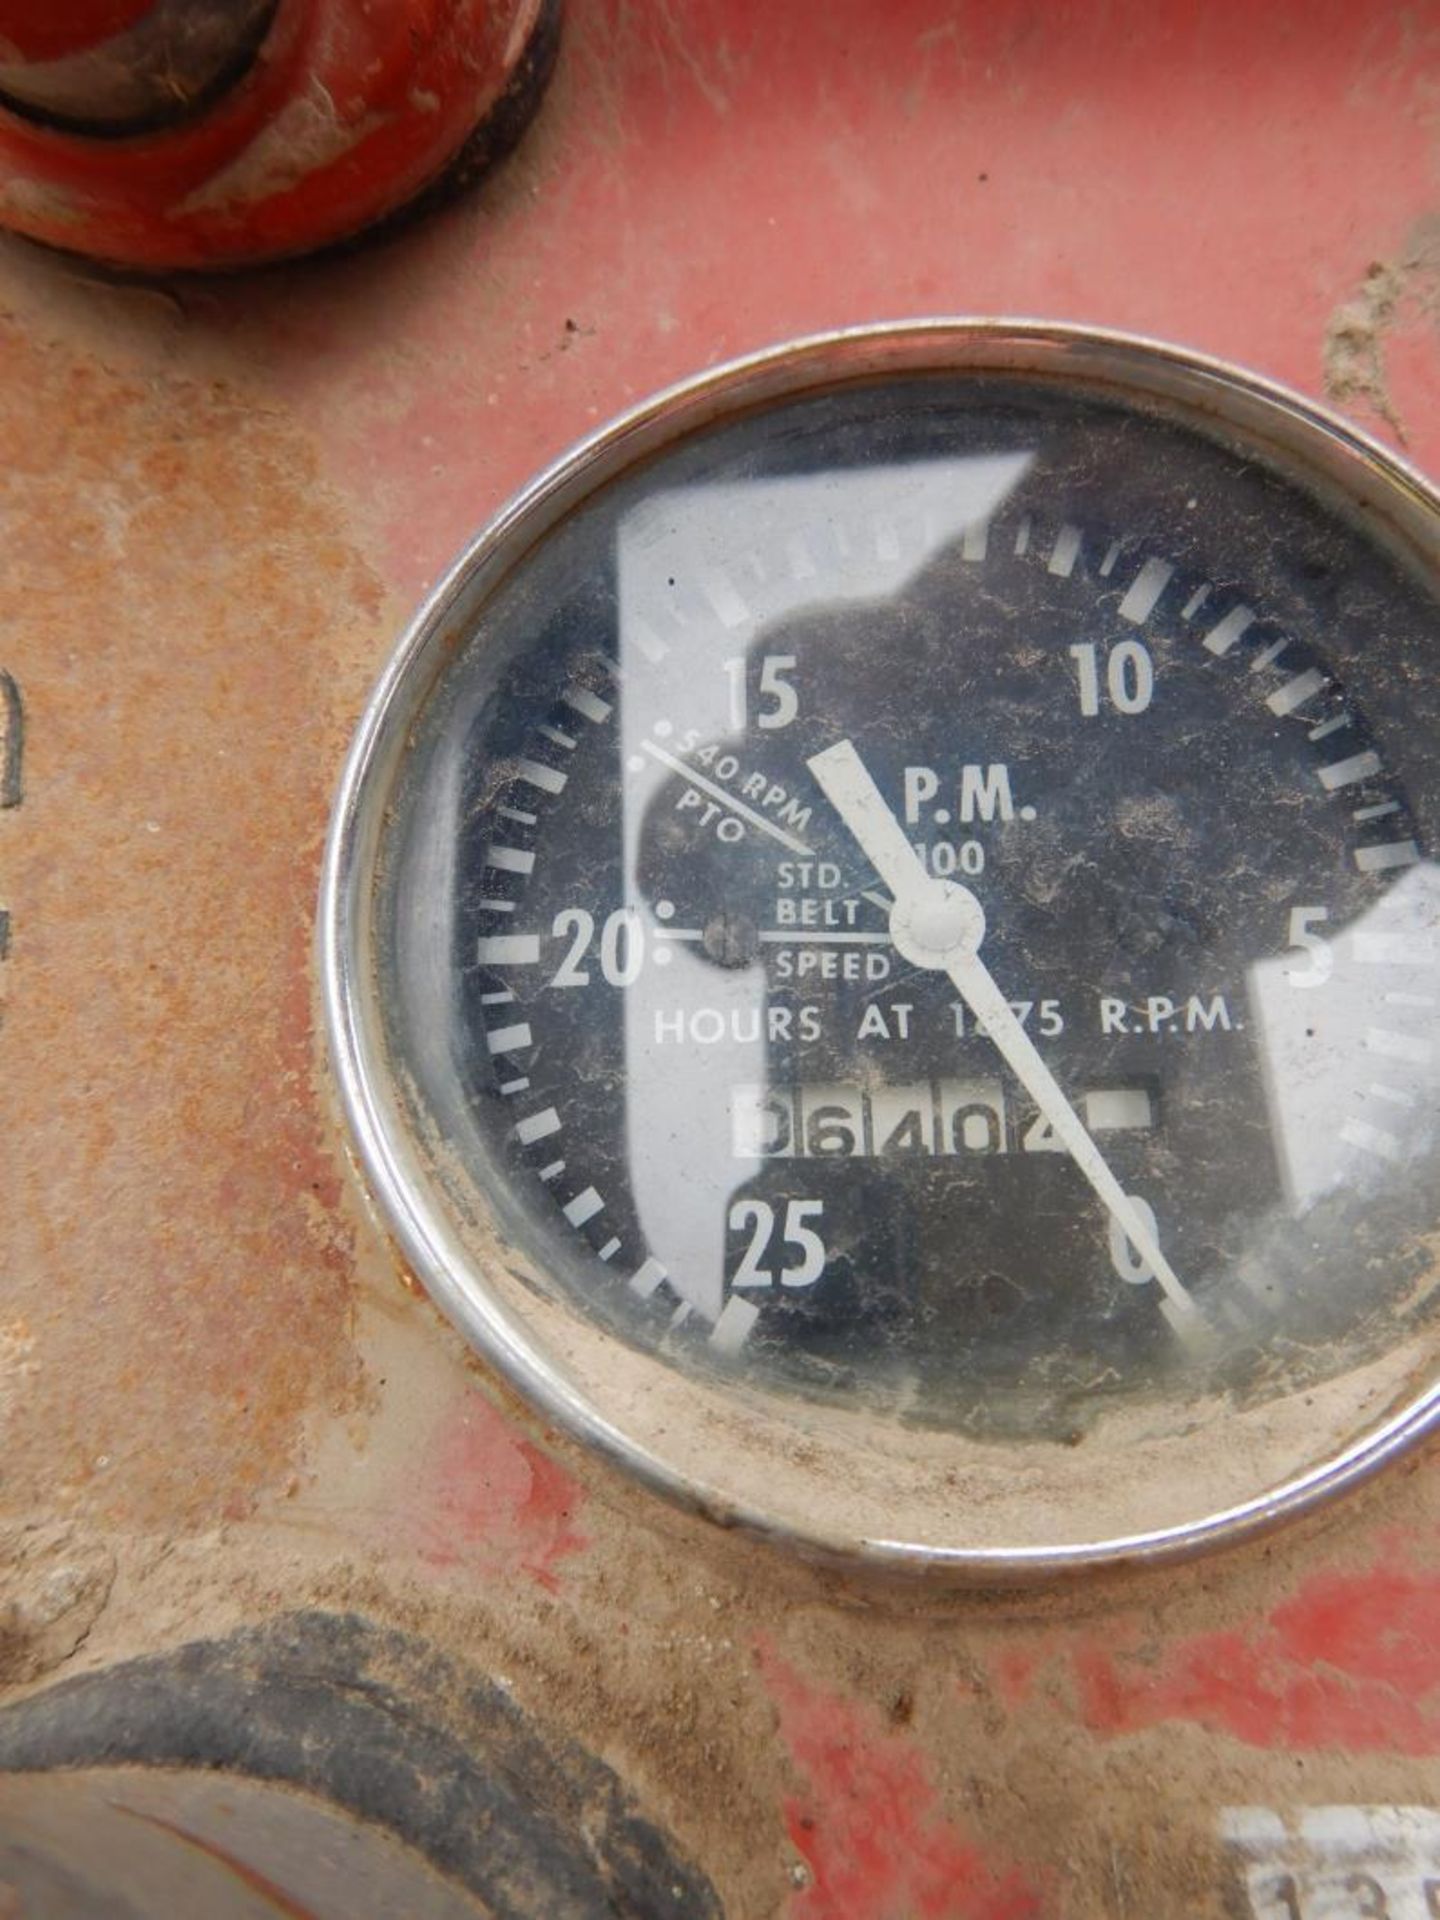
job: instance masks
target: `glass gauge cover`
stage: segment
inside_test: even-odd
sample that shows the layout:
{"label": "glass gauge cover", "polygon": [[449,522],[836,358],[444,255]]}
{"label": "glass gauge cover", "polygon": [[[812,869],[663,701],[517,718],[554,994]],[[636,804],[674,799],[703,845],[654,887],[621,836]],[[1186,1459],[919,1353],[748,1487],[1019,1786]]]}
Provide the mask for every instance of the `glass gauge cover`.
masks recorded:
{"label": "glass gauge cover", "polygon": [[325,977],[337,1071],[366,1172],[412,1264],[467,1335],[549,1415],[689,1504],[828,1553],[1003,1577],[1199,1547],[1297,1509],[1370,1470],[1433,1418],[1440,1038],[1440,669],[1440,514],[1418,477],[1334,418],[1234,370],[1145,342],[1044,326],[952,323],[875,329],[798,344],[704,377],[632,414],[547,473],[466,553],[403,642],[366,716],[341,795],[325,886]]}

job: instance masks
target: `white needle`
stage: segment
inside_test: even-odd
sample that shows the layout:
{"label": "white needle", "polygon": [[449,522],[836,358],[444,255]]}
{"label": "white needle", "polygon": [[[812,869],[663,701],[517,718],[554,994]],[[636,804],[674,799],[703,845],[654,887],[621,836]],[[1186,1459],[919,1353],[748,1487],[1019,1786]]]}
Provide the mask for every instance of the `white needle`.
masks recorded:
{"label": "white needle", "polygon": [[902,957],[917,967],[947,973],[977,1021],[982,1025],[1165,1293],[1173,1321],[1194,1328],[1199,1316],[1190,1295],[1166,1259],[1143,1215],[1124,1191],[979,956],[986,921],[981,903],[966,886],[931,878],[848,738],[810,758],[807,764],[824,793],[892,893],[891,938]]}

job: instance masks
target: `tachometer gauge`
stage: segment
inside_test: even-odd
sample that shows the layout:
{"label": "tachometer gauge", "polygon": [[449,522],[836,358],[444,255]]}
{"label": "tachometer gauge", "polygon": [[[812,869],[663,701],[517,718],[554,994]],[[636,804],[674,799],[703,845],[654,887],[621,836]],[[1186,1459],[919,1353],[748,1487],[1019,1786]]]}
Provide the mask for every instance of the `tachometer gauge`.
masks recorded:
{"label": "tachometer gauge", "polygon": [[400,647],[360,729],[332,836],[325,897],[325,982],[337,1073],[365,1171],[410,1263],[467,1336],[546,1414],[689,1504],[823,1552],[1003,1577],[1193,1548],[1310,1504],[1419,1435],[1435,1416],[1440,1040],[1440,505],[1413,473],[1330,416],[1231,369],[1137,340],[1044,326],[960,323],[867,330],[785,347],[675,389],[586,444],[535,484],[465,554]]}

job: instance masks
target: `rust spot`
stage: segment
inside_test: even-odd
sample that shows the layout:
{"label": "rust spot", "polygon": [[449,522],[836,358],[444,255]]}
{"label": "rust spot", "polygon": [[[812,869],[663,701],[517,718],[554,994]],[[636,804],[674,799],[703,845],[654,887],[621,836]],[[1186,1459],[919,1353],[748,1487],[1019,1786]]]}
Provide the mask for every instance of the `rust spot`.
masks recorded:
{"label": "rust spot", "polygon": [[25,691],[25,802],[0,819],[0,848],[13,933],[1,1054],[0,1190],[7,1194],[7,1308],[28,1327],[27,1369],[1,1407],[8,1501],[17,1509],[182,1527],[246,1513],[261,1490],[283,1482],[311,1405],[343,1402],[358,1378],[347,1328],[349,1261],[335,1160],[313,1097],[311,931],[319,852],[348,717],[335,717],[337,669],[378,614],[378,590],[351,552],[304,443],[279,415],[239,404],[220,383],[121,377],[95,359],[0,324],[0,500],[7,523],[8,615],[0,625],[0,662]]}

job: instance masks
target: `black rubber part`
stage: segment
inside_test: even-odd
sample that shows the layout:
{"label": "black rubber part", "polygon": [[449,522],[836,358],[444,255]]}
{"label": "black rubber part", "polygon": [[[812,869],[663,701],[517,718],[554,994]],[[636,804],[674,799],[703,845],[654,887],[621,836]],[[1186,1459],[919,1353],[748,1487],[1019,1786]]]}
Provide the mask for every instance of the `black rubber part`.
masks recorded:
{"label": "black rubber part", "polygon": [[98,1765],[214,1769],[304,1789],[393,1834],[507,1920],[721,1920],[722,1908],[706,1877],[642,1811],[611,1769],[574,1741],[543,1728],[494,1683],[460,1667],[422,1641],[353,1615],[304,1612],[72,1680],[0,1710],[0,1770],[34,1772]]}

